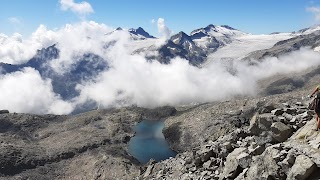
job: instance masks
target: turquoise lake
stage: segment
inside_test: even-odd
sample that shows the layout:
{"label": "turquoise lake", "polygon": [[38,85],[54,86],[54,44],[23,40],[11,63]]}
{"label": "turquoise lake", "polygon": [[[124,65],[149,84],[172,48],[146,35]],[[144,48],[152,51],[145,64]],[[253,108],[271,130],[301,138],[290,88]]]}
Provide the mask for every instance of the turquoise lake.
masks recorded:
{"label": "turquoise lake", "polygon": [[162,133],[162,129],[164,128],[164,121],[156,121],[144,120],[136,125],[134,128],[135,132],[136,132],[135,136],[130,139],[128,150],[129,148],[129,153],[143,164],[147,163],[150,159],[153,159],[158,162],[162,160],[167,159],[170,157],[175,157],[176,154],[177,153],[171,150]]}

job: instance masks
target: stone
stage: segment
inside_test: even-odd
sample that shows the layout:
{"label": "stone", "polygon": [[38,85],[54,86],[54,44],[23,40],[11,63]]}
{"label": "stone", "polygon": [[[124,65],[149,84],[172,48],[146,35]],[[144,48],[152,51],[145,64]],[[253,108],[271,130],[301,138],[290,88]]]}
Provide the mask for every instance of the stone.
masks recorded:
{"label": "stone", "polygon": [[7,110],[0,110],[0,114],[6,114],[10,112]]}
{"label": "stone", "polygon": [[254,156],[262,154],[264,152],[265,148],[264,146],[257,145],[255,146],[250,146],[248,147],[249,153],[249,154]]}
{"label": "stone", "polygon": [[303,180],[308,179],[309,176],[313,173],[316,168],[316,166],[314,162],[310,160],[310,158],[304,155],[301,155],[297,156],[294,164],[288,174],[287,179],[294,180]]}
{"label": "stone", "polygon": [[285,107],[284,112],[291,115],[295,115],[297,111],[295,108],[286,108]]}
{"label": "stone", "polygon": [[292,132],[291,128],[284,124],[280,122],[276,122],[271,125],[272,137],[278,142],[283,142],[285,141],[291,136]]}
{"label": "stone", "polygon": [[268,106],[263,107],[260,112],[261,114],[266,113],[272,113],[270,112],[276,108],[272,105],[268,105]]}
{"label": "stone", "polygon": [[213,161],[209,160],[203,164],[203,168],[208,169],[211,167],[212,163],[212,162]]}
{"label": "stone", "polygon": [[292,119],[288,122],[292,125],[296,124],[297,118],[296,116],[292,118]]}
{"label": "stone", "polygon": [[274,116],[279,116],[283,114],[285,112],[281,109],[275,109],[271,111],[271,114],[276,115]]}
{"label": "stone", "polygon": [[246,179],[245,176],[245,175],[248,170],[248,168],[244,169],[234,180],[241,180]]}
{"label": "stone", "polygon": [[293,115],[292,115],[288,113],[285,113],[281,116],[284,116],[286,120],[290,121],[291,120],[293,119]]}
{"label": "stone", "polygon": [[282,103],[283,106],[287,108],[290,108],[290,105],[287,103]]}
{"label": "stone", "polygon": [[246,174],[246,179],[255,180],[260,180],[265,179],[263,180],[272,179],[276,179],[277,173],[280,168],[280,167],[274,159],[274,158],[280,151],[273,147],[274,146],[269,146],[261,155],[256,156],[251,163]]}
{"label": "stone", "polygon": [[250,155],[248,153],[244,152],[242,153],[237,157],[238,163],[241,168],[245,168],[249,167],[250,164],[252,159]]}
{"label": "stone", "polygon": [[244,155],[240,155],[248,150],[245,148],[240,147],[235,149],[227,156],[225,164],[223,171],[224,172],[220,175],[220,179],[229,178],[234,178],[238,176],[241,172],[241,167],[239,164],[239,160],[243,158],[242,157],[246,158],[248,156]]}
{"label": "stone", "polygon": [[206,162],[206,161],[210,160],[210,157],[214,156],[214,153],[212,149],[204,148],[200,149],[198,152],[197,150],[197,155],[198,155],[201,161],[200,163]]}
{"label": "stone", "polygon": [[260,114],[262,115],[255,114],[250,121],[249,131],[250,133],[255,135],[259,135],[264,131],[269,131],[271,127],[273,120],[274,116],[271,114]]}
{"label": "stone", "polygon": [[232,145],[230,141],[226,141],[228,142],[223,143],[223,147],[227,150],[229,151],[233,149]]}

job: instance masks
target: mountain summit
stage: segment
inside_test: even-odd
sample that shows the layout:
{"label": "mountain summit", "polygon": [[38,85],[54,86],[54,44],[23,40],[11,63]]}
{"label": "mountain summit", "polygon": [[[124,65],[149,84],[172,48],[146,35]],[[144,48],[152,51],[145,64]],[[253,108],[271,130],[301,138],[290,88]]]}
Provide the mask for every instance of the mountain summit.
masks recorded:
{"label": "mountain summit", "polygon": [[144,38],[155,38],[155,37],[151,35],[142,28],[140,27],[139,27],[136,29],[133,28],[129,29],[129,33],[137,36],[143,39]]}

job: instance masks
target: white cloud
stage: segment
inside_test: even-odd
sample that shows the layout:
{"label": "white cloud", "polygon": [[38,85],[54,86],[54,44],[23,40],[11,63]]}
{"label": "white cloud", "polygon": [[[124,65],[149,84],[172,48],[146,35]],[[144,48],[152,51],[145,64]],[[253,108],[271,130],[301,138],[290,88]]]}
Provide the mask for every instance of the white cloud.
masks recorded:
{"label": "white cloud", "polygon": [[70,113],[73,109],[72,104],[67,102],[62,101],[60,97],[54,94],[50,80],[45,80],[41,78],[39,73],[35,70],[31,68],[26,68],[22,71],[13,73],[6,75],[0,75],[0,87],[1,91],[0,96],[0,109],[7,109],[12,112],[31,113],[44,114],[48,113],[61,114],[66,114]]}
{"label": "white cloud", "polygon": [[310,7],[306,8],[307,11],[313,13],[314,15],[314,17],[316,21],[320,21],[320,7],[312,6],[314,7]]}
{"label": "white cloud", "polygon": [[160,32],[160,37],[164,39],[166,39],[170,38],[170,37],[172,33],[172,31],[166,26],[165,21],[163,18],[159,18],[157,22],[158,30],[159,34]]}
{"label": "white cloud", "polygon": [[60,0],[61,9],[65,11],[70,10],[75,13],[82,16],[85,16],[94,12],[93,8],[91,6],[88,2],[84,1],[79,3],[74,2],[74,0]]}
{"label": "white cloud", "polygon": [[[222,61],[215,61],[208,66],[200,69],[190,65],[187,61],[177,57],[168,65],[161,64],[157,61],[147,61],[143,55],[132,55],[128,48],[135,45],[126,31],[118,31],[111,33],[113,29],[105,25],[94,22],[82,22],[77,24],[67,25],[55,31],[49,30],[42,24],[29,39],[25,40],[18,34],[10,37],[0,34],[0,42],[1,46],[0,59],[10,59],[14,62],[21,61],[22,56],[27,57],[35,53],[37,49],[51,45],[55,43],[60,51],[60,58],[53,60],[50,64],[56,71],[62,73],[68,71],[73,64],[77,63],[78,57],[86,53],[96,54],[107,60],[110,68],[91,80],[80,82],[77,87],[80,95],[68,102],[62,101],[60,97],[52,92],[52,87],[49,79],[42,79],[37,71],[29,69],[14,73],[0,76],[0,109],[7,109],[18,112],[53,113],[63,114],[72,111],[72,108],[89,100],[94,100],[103,107],[121,106],[134,104],[145,107],[154,107],[164,105],[178,105],[196,102],[204,102],[226,100],[238,95],[255,95],[258,91],[257,82],[262,79],[280,73],[287,73],[300,71],[320,64],[320,58],[319,54],[308,49],[304,49],[279,58],[268,58],[254,66],[238,61],[227,65]],[[165,27],[164,20],[160,19],[159,23],[164,32],[168,32]],[[234,70],[237,74],[230,74],[229,68]],[[116,42],[109,46],[110,42]]]}
{"label": "white cloud", "polygon": [[22,23],[20,19],[16,17],[12,17],[8,18],[9,22],[14,25],[21,25]]}
{"label": "white cloud", "polygon": [[[34,33],[32,33],[31,37],[27,39],[23,39],[21,35],[15,34],[11,36],[7,36],[3,34],[0,34],[0,43],[1,47],[0,56],[1,62],[13,64],[20,64],[25,62],[32,58],[36,54],[37,50],[56,44],[59,49],[61,49],[60,55],[60,59],[53,62],[57,66],[56,70],[62,67],[68,68],[69,65],[73,63],[72,61],[72,57],[83,53],[90,52],[97,54],[101,54],[103,50],[103,38],[105,33],[112,31],[112,29],[103,24],[99,24],[91,21],[89,22],[83,22],[76,24],[68,24],[64,27],[59,29],[55,31],[49,30],[44,25],[40,25]],[[119,36],[120,37],[125,38],[125,36]],[[98,42],[101,44],[94,44]]]}
{"label": "white cloud", "polygon": [[[246,62],[238,61],[228,66],[222,61],[215,61],[207,67],[199,69],[193,66],[189,65],[187,61],[179,58],[174,59],[169,65],[160,64],[158,61],[148,62],[142,56],[121,54],[121,50],[113,49],[111,53],[113,58],[117,60],[112,65],[111,69],[105,72],[98,78],[93,81],[77,86],[81,94],[78,101],[83,103],[88,99],[94,100],[104,107],[129,105],[134,104],[145,107],[153,107],[165,105],[179,105],[197,102],[198,103],[231,99],[238,95],[255,95],[258,91],[258,86],[257,82],[262,79],[277,74],[282,74],[300,71],[320,64],[320,57],[318,53],[305,49],[279,58],[268,58],[254,66],[249,66]],[[232,67],[236,74],[232,74],[228,71]]]}

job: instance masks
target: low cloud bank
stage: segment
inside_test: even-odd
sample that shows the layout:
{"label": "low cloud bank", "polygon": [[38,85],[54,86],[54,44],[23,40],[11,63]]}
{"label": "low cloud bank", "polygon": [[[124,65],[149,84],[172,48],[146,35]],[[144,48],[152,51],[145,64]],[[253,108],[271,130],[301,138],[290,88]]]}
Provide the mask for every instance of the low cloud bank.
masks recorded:
{"label": "low cloud bank", "polygon": [[[77,57],[86,53],[96,54],[107,60],[110,68],[93,79],[81,82],[77,86],[80,95],[69,101],[63,101],[58,95],[53,92],[50,79],[43,79],[37,71],[28,67],[22,71],[4,75],[0,75],[0,109],[6,109],[17,112],[67,114],[73,111],[76,106],[93,100],[102,108],[135,105],[146,107],[155,107],[165,105],[176,105],[225,100],[240,95],[255,95],[258,89],[257,84],[258,80],[280,73],[286,73],[297,72],[320,64],[320,54],[306,48],[278,58],[267,58],[252,67],[245,62],[235,61],[236,62],[214,61],[208,66],[202,69],[189,65],[187,60],[179,58],[172,59],[171,63],[167,65],[161,64],[157,61],[148,61],[141,55],[131,55],[127,47],[135,44],[127,32],[116,32],[112,33],[112,29],[103,24],[92,22],[83,22],[75,25],[68,25],[56,31],[47,30],[44,26],[40,26],[29,40],[24,40],[20,37],[6,37],[4,45],[10,52],[0,54],[1,61],[10,59],[14,62],[23,62],[22,57],[17,56],[20,52],[27,52],[25,57],[32,57],[30,48],[37,49],[51,45],[56,44],[60,51],[60,57],[47,64],[61,74],[70,71],[71,66],[77,63]],[[11,43],[18,44],[18,48],[10,50]],[[36,44],[24,43],[30,41]]]}
{"label": "low cloud bank", "polygon": [[47,79],[42,79],[39,73],[35,70],[31,68],[26,68],[21,71],[13,73],[3,76],[0,75],[0,87],[1,91],[0,96],[0,109],[8,109],[11,111],[25,113],[48,114],[46,113],[63,114],[67,114],[72,112],[73,108],[72,104],[68,102],[64,102],[60,97],[53,92],[52,88],[51,81]]}

